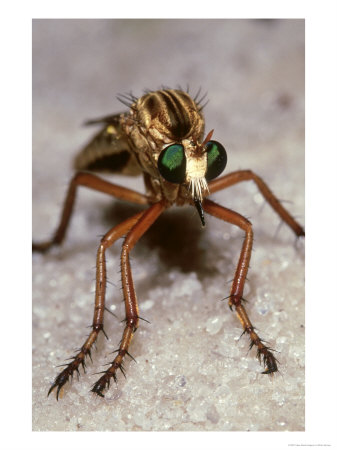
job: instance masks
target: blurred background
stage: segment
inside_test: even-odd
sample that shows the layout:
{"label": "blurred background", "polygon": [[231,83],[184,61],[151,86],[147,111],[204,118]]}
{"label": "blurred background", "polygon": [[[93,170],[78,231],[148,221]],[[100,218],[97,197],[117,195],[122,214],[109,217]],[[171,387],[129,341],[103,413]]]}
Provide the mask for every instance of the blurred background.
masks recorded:
{"label": "blurred background", "polygon": [[[227,296],[242,240],[241,232],[212,218],[207,218],[207,230],[203,232],[194,208],[170,210],[138,245],[134,253],[133,271],[142,313],[152,324],[138,331],[131,352],[139,364],[127,363],[127,378],[111,388],[104,401],[91,400],[90,386],[98,376],[91,376],[109,361],[121,334],[120,324],[109,317],[107,328],[112,342],[99,341],[89,373],[66,389],[65,397],[57,404],[52,395],[46,400],[46,393],[57,371],[54,366],[64,362],[82,342],[92,318],[94,265],[99,236],[138,209],[84,189],[80,192],[75,215],[64,246],[45,255],[33,255],[33,430],[281,430],[304,430],[304,311],[303,256],[293,247],[294,237],[285,225],[276,235],[280,219],[263,202],[253,183],[245,183],[214,195],[215,200],[249,217],[254,222],[255,246],[247,287],[249,310],[253,321],[280,351],[284,378],[279,377],[272,383],[263,375],[252,351],[247,356],[248,340],[236,341],[242,332],[236,317],[220,299]],[[209,102],[205,108],[206,132],[215,129],[213,137],[226,147],[228,156],[227,172],[250,168],[263,177],[280,199],[290,201],[285,206],[304,223],[304,20],[140,20],[33,20],[33,234],[36,241],[50,236],[58,221],[66,188],[72,174],[72,159],[93,133],[94,129],[81,126],[86,120],[126,110],[115,95],[131,92],[138,97],[147,89],[155,90],[163,86],[189,88],[192,95],[201,87]],[[108,307],[122,319],[123,315],[118,274],[119,244],[108,252],[109,276],[114,286],[108,288]],[[142,179],[116,176],[114,181],[142,191]],[[259,420],[251,416],[252,404]]]}

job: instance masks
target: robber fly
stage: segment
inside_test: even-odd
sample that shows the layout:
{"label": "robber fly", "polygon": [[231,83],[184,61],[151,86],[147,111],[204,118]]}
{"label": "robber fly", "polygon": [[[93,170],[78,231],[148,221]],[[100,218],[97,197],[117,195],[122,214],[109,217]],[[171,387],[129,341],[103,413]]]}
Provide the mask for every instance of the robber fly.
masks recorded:
{"label": "robber fly", "polygon": [[[129,353],[129,347],[140,320],[137,301],[129,259],[130,252],[138,240],[156,220],[163,211],[173,205],[191,205],[196,208],[203,227],[205,223],[204,212],[237,226],[244,231],[245,236],[228,299],[230,308],[235,310],[244,332],[250,337],[250,348],[256,347],[258,360],[264,365],[263,374],[272,374],[278,370],[277,362],[272,349],[264,344],[251,322],[243,304],[243,292],[252,250],[253,234],[251,223],[240,214],[215,203],[208,198],[213,193],[243,181],[252,180],[273,209],[298,237],[304,236],[304,230],[286,210],[260,177],[250,170],[241,170],[217,178],[226,167],[227,155],[224,146],[212,138],[213,130],[204,137],[204,122],[200,92],[193,98],[182,90],[164,89],[156,91],[148,91],[138,99],[132,94],[119,98],[129,108],[128,112],[109,116],[87,122],[100,125],[101,129],[75,159],[74,166],[76,173],[70,182],[59,226],[50,241],[33,244],[33,250],[43,252],[63,241],[73,209],[77,187],[84,186],[121,199],[148,207],[109,230],[101,240],[97,251],[95,305],[91,332],[76,354],[55,379],[49,390],[48,395],[56,388],[57,400],[61,389],[80,367],[85,368],[85,360],[88,355],[91,359],[91,350],[100,332],[104,333],[103,322],[105,308],[106,274],[105,252],[118,238],[125,236],[121,254],[121,266],[122,284],[125,306],[125,327],[116,355],[109,367],[92,387],[93,392],[103,397],[103,393],[110,385],[111,377],[116,381],[116,373],[118,369],[124,374],[123,360]],[[143,175],[146,193],[142,194],[106,181],[92,172],[105,172],[129,175]]]}

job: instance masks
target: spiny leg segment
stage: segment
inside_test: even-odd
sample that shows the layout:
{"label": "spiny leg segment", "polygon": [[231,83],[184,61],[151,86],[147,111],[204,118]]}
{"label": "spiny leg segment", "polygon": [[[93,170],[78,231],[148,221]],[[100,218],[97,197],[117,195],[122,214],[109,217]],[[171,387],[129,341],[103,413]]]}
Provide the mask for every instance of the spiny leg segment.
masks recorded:
{"label": "spiny leg segment", "polygon": [[257,356],[260,362],[262,358],[265,369],[262,374],[270,374],[277,371],[277,362],[270,348],[266,346],[256,332],[242,303],[244,286],[248,270],[252,250],[253,236],[252,225],[248,220],[239,214],[231,210],[218,205],[210,200],[204,199],[203,206],[206,212],[216,217],[239,227],[245,232],[245,236],[236,270],[231,289],[229,299],[229,305],[231,309],[234,307],[243,328],[243,333],[249,334],[251,341],[250,348],[257,346]]}
{"label": "spiny leg segment", "polygon": [[91,391],[104,398],[103,392],[107,387],[109,389],[111,377],[116,381],[116,372],[119,368],[124,375],[124,370],[122,364],[124,358],[128,351],[133,335],[137,329],[139,320],[138,305],[132,275],[129,258],[129,253],[140,238],[156,220],[166,207],[165,201],[161,201],[151,206],[128,233],[123,244],[121,255],[121,265],[122,283],[125,305],[125,310],[126,314],[124,330],[117,353],[108,370],[105,371],[103,375],[94,385]]}
{"label": "spiny leg segment", "polygon": [[87,355],[91,358],[91,349],[97,338],[101,330],[104,334],[103,324],[105,304],[106,280],[106,272],[105,251],[118,239],[130,230],[141,218],[146,212],[140,212],[111,229],[102,239],[97,252],[96,265],[96,280],[95,305],[92,326],[92,330],[85,342],[76,355],[72,357],[72,361],[66,365],[65,369],[56,377],[48,392],[48,396],[57,387],[56,397],[58,398],[61,389],[70,378],[72,378],[75,371],[79,374],[79,368],[81,365],[85,371],[85,359]]}

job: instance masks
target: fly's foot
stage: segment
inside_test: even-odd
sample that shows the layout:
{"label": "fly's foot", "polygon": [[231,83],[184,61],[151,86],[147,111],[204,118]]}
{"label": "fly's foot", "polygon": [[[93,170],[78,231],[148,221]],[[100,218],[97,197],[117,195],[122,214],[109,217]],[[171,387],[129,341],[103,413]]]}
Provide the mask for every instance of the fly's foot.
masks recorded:
{"label": "fly's foot", "polygon": [[243,334],[248,333],[250,336],[251,341],[248,349],[251,350],[255,345],[257,348],[257,353],[256,355],[260,363],[263,364],[265,369],[261,374],[266,374],[273,375],[273,373],[278,371],[277,360],[274,356],[272,352],[276,350],[269,347],[264,344],[265,341],[260,338],[255,331],[255,326],[254,328],[252,325],[244,329]]}
{"label": "fly's foot", "polygon": [[92,389],[90,390],[99,396],[104,397],[103,391],[110,388],[110,382],[111,378],[113,378],[115,383],[117,383],[117,379],[116,372],[119,368],[125,377],[125,373],[124,368],[120,362],[113,361],[110,368],[106,371],[100,373],[104,373],[104,375],[94,384]]}
{"label": "fly's foot", "polygon": [[79,368],[81,365],[85,373],[86,364],[85,363],[85,356],[89,354],[90,360],[91,358],[90,349],[85,352],[82,350],[77,356],[73,357],[71,362],[67,364],[65,368],[55,379],[53,383],[48,392],[47,396],[49,396],[52,391],[57,387],[56,396],[57,400],[59,399],[59,395],[62,388],[67,382],[71,378],[72,380],[75,370],[78,376],[80,375]]}
{"label": "fly's foot", "polygon": [[261,358],[265,369],[262,373],[262,374],[266,374],[273,375],[273,373],[278,371],[277,360],[272,353],[270,348],[265,346],[261,348],[258,348],[257,353],[257,359],[258,357],[260,364],[261,362]]}
{"label": "fly's foot", "polygon": [[105,373],[93,386],[92,390],[91,388],[91,392],[92,392],[103,398],[104,398],[103,390],[109,389],[110,385],[110,381],[111,377],[113,377],[115,382],[117,382],[117,378],[115,374],[111,375],[107,373]]}
{"label": "fly's foot", "polygon": [[62,388],[66,383],[69,379],[70,377],[72,378],[74,370],[76,370],[79,374],[78,368],[74,369],[72,366],[72,362],[55,378],[54,382],[50,388],[48,392],[48,397],[52,391],[57,387],[56,396],[57,400],[59,399],[59,395]]}

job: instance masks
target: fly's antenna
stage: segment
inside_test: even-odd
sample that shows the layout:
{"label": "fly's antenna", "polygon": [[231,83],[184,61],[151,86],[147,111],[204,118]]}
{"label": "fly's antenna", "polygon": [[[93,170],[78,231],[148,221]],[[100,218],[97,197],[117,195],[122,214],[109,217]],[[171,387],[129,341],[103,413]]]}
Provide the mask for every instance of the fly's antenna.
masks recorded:
{"label": "fly's antenna", "polygon": [[200,145],[203,147],[210,141],[214,132],[214,129],[212,129],[207,135],[202,144]]}

